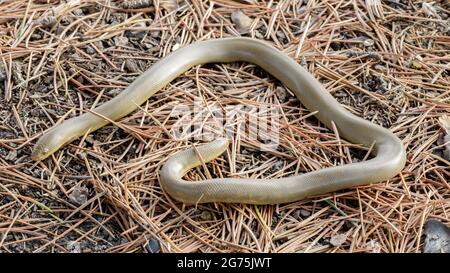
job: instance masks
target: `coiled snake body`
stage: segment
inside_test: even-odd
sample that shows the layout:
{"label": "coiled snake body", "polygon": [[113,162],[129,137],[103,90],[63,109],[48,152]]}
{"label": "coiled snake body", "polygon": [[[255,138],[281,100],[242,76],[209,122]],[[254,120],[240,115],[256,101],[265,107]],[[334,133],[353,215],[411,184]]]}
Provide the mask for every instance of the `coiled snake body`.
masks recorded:
{"label": "coiled snake body", "polygon": [[[189,169],[216,158],[227,149],[227,140],[220,139],[198,147],[197,152],[192,148],[178,153],[167,160],[160,173],[160,182],[165,191],[178,200],[186,203],[231,202],[257,204],[269,204],[289,202],[316,195],[356,186],[365,185],[386,180],[394,176],[401,171],[405,164],[406,157],[404,148],[400,140],[388,130],[356,116],[344,109],[311,74],[286,55],[264,42],[248,38],[225,38],[199,42],[179,49],[162,59],[140,76],[126,89],[110,101],[92,110],[111,120],[116,120],[129,114],[161,88],[193,66],[206,63],[244,61],[258,65],[278,79],[295,94],[302,103],[311,111],[318,111],[315,116],[329,128],[335,124],[341,136],[350,141],[368,146],[374,144],[373,153],[375,157],[366,161],[323,169],[296,176],[278,179],[237,179],[231,178],[215,179],[193,182],[183,181],[182,177]],[[48,130],[38,141],[32,153],[32,160],[43,160],[64,145],[109,123],[106,119],[92,113],[85,113],[77,117],[72,118]]]}

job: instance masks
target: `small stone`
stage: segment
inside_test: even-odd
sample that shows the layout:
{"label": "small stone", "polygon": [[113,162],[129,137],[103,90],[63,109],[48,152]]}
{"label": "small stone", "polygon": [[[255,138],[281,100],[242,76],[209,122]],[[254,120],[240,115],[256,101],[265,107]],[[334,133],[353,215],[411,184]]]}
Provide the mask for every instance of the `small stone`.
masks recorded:
{"label": "small stone", "polygon": [[276,34],[277,38],[281,40],[287,39],[286,38],[286,36],[284,32],[282,31],[277,31]]}
{"label": "small stone", "polygon": [[264,39],[264,35],[259,31],[261,30],[257,30],[256,32],[255,30],[255,37],[259,39]]}
{"label": "small stone", "polygon": [[73,12],[74,15],[78,17],[83,16],[84,16],[83,10],[81,9],[75,9]]}
{"label": "small stone", "polygon": [[374,45],[374,40],[373,40],[369,38],[366,39],[365,38],[363,42],[364,46],[369,47]]}
{"label": "small stone", "polygon": [[224,91],[224,87],[222,86],[215,86],[214,89],[216,92],[223,92]]}
{"label": "small stone", "polygon": [[87,202],[88,198],[88,190],[86,187],[82,186],[76,186],[69,195],[69,200],[78,205],[82,205]]}
{"label": "small stone", "polygon": [[204,211],[202,211],[201,215],[200,213],[200,218],[205,221],[211,221],[213,218],[213,216],[211,212],[206,210]]}
{"label": "small stone", "polygon": [[114,36],[114,41],[116,46],[125,46],[127,45],[129,41],[127,37],[121,36],[116,36],[115,38]]}
{"label": "small stone", "polygon": [[126,32],[126,36],[130,38],[131,39],[135,38],[136,39],[142,40],[145,36],[147,27],[145,22],[143,21],[137,21],[133,26],[133,28],[137,28],[135,30],[131,30]]}
{"label": "small stone", "polygon": [[94,139],[90,134],[89,137],[88,135],[85,139],[85,142],[91,144],[92,145],[93,144],[95,140]]}
{"label": "small stone", "polygon": [[140,70],[135,60],[131,59],[127,59],[125,62],[125,68],[129,71],[133,73],[141,72],[140,71]]}
{"label": "small stone", "polygon": [[175,51],[180,48],[180,44],[178,43],[177,43],[173,45],[172,50],[173,51]]}
{"label": "small stone", "polygon": [[64,32],[64,27],[60,26],[57,26],[56,29],[56,34],[58,35],[62,34],[63,30]]}
{"label": "small stone", "polygon": [[346,238],[347,240],[347,235],[343,234],[338,234],[336,235],[331,237],[330,242],[331,245],[335,247],[340,247],[344,242],[345,244]]}
{"label": "small stone", "polygon": [[34,40],[38,40],[42,39],[42,35],[38,33],[34,33],[31,35],[31,39]]}
{"label": "small stone", "polygon": [[70,241],[67,244],[67,250],[71,253],[81,253],[81,246],[80,242]]}
{"label": "small stone", "polygon": [[450,228],[439,221],[433,219],[427,221],[425,225],[424,231],[425,237],[423,249],[423,253],[450,253]]}
{"label": "small stone", "polygon": [[235,24],[236,28],[237,31],[241,34],[245,34],[249,32],[252,24],[253,20],[242,12],[243,11],[237,10],[231,14],[231,19],[234,24]]}
{"label": "small stone", "polygon": [[160,250],[160,244],[158,240],[152,238],[152,239],[149,240],[145,246],[145,250],[146,249],[148,253],[158,253]]}
{"label": "small stone", "polygon": [[279,86],[275,89],[275,93],[277,94],[280,101],[282,102],[286,102],[289,97],[289,93],[287,92],[285,88]]}
{"label": "small stone", "polygon": [[95,49],[91,46],[88,45],[86,48],[86,53],[90,55],[94,54],[96,53]]}
{"label": "small stone", "polygon": [[368,247],[370,252],[373,253],[380,253],[381,251],[381,247],[380,243],[374,240],[370,240],[367,244],[366,242],[366,247]]}
{"label": "small stone", "polygon": [[310,211],[304,209],[300,209],[300,215],[303,217],[307,217],[311,216],[311,212],[308,212]]}
{"label": "small stone", "polygon": [[160,35],[161,34],[160,31],[156,30],[157,31],[152,31],[150,32],[150,36],[153,38],[158,38]]}

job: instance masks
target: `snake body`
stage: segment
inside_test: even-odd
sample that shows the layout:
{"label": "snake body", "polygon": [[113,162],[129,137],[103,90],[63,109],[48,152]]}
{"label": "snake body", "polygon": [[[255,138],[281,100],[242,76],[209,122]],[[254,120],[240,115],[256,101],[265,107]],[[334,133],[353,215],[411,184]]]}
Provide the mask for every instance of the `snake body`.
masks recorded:
{"label": "snake body", "polygon": [[278,179],[244,179],[226,178],[189,182],[182,179],[183,175],[190,169],[219,156],[227,149],[227,140],[221,139],[199,146],[196,151],[192,148],[176,153],[167,160],[160,172],[160,183],[164,190],[177,200],[187,203],[226,202],[231,203],[270,204],[290,202],[316,195],[339,190],[350,187],[365,185],[390,179],[403,169],[406,159],[405,149],[400,140],[388,130],[356,116],[344,109],[310,73],[285,54],[264,42],[248,38],[224,38],[195,43],[177,50],[155,64],[140,76],[116,97],[93,110],[65,121],[49,130],[38,140],[32,153],[32,159],[41,161],[66,144],[109,123],[109,120],[116,120],[129,114],[142,104],[157,91],[193,66],[208,63],[243,61],[256,64],[278,79],[295,94],[300,101],[312,112],[317,111],[316,117],[330,129],[334,123],[342,137],[354,143],[362,144],[368,147],[373,145],[374,158],[366,161],[322,169],[296,176]]}

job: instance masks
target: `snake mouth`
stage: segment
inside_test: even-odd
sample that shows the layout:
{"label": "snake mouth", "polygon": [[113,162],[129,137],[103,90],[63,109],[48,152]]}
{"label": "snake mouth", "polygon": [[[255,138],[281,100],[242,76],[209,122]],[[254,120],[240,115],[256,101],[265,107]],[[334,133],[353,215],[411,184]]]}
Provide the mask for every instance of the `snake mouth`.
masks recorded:
{"label": "snake mouth", "polygon": [[34,161],[38,161],[42,160],[42,156],[43,157],[41,153],[35,150],[33,150],[31,154],[31,159]]}

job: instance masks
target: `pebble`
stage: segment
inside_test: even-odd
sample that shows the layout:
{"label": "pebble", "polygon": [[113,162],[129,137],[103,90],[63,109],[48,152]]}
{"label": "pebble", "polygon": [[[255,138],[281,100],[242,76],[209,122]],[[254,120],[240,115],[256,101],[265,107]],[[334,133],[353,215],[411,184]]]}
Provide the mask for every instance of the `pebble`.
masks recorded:
{"label": "pebble", "polygon": [[57,26],[56,30],[56,34],[58,35],[62,34],[63,30],[64,32],[64,27],[60,26]]}
{"label": "pebble", "polygon": [[307,210],[303,209],[300,209],[300,215],[303,217],[307,217],[311,216],[311,212]]}
{"label": "pebble", "polygon": [[424,230],[425,237],[423,249],[423,253],[450,253],[450,229],[448,226],[437,220],[431,219],[426,222]]}
{"label": "pebble", "polygon": [[86,53],[90,55],[95,54],[96,51],[95,50],[93,47],[88,45],[86,48]]}
{"label": "pebble", "polygon": [[371,249],[370,253],[380,253],[381,251],[381,247],[380,243],[374,240],[370,240],[369,242],[365,244],[367,248]]}
{"label": "pebble", "polygon": [[74,203],[78,205],[82,205],[87,202],[88,198],[88,189],[85,187],[81,186],[76,186],[69,195],[69,199]]}
{"label": "pebble", "polygon": [[330,240],[330,244],[335,247],[340,247],[344,242],[345,244],[346,238],[347,240],[347,235],[343,234],[339,234],[332,236]]}
{"label": "pebble", "polygon": [[84,16],[83,10],[81,9],[75,9],[73,12],[74,15],[78,17],[83,16]]}
{"label": "pebble", "polygon": [[125,46],[127,45],[129,41],[127,37],[121,36],[116,36],[115,38],[114,36],[114,41],[116,46]]}
{"label": "pebble", "polygon": [[280,86],[275,89],[275,93],[277,94],[279,99],[281,102],[285,102],[289,96],[288,92],[285,90],[286,89]]}
{"label": "pebble", "polygon": [[250,31],[250,27],[253,21],[251,18],[246,15],[241,11],[239,10],[235,10],[231,15],[231,19],[234,24],[235,24],[236,28],[237,31],[241,34],[245,34],[249,32]]}
{"label": "pebble", "polygon": [[216,92],[224,92],[224,90],[225,90],[223,86],[215,86],[214,89]]}
{"label": "pebble", "polygon": [[94,139],[90,134],[89,137],[88,135],[85,139],[85,142],[91,144],[92,145],[93,144],[95,140]]}
{"label": "pebble", "polygon": [[160,36],[161,32],[158,30],[154,30],[156,31],[151,31],[150,34],[151,37],[154,38],[158,38]]}
{"label": "pebble", "polygon": [[126,34],[129,38],[135,38],[140,40],[144,38],[146,34],[147,31],[144,31],[147,27],[146,23],[142,21],[138,21],[132,26],[139,29],[127,31]]}
{"label": "pebble", "polygon": [[153,238],[149,240],[145,246],[145,250],[146,249],[148,253],[158,253],[160,250],[160,242]]}
{"label": "pebble", "polygon": [[366,39],[365,38],[363,42],[364,46],[369,47],[374,45],[374,40],[373,40],[369,38]]}
{"label": "pebble", "polygon": [[382,71],[385,71],[386,69],[386,67],[382,65],[378,64],[377,63],[374,67],[374,69]]}
{"label": "pebble", "polygon": [[211,221],[213,218],[213,216],[211,212],[206,210],[204,211],[202,211],[201,215],[200,213],[200,218],[205,221]]}
{"label": "pebble", "polygon": [[299,209],[295,211],[293,215],[295,219],[300,220],[303,218],[306,218],[310,216],[311,214],[310,212],[304,209]]}
{"label": "pebble", "polygon": [[143,45],[145,49],[150,49],[154,47],[152,44],[148,43],[144,43]]}
{"label": "pebble", "polygon": [[286,38],[286,36],[284,32],[282,31],[277,31],[276,34],[277,38],[281,40],[287,39]]}
{"label": "pebble", "polygon": [[31,39],[34,40],[38,40],[42,39],[42,35],[38,33],[34,33],[31,35]]}
{"label": "pebble", "polygon": [[71,253],[81,253],[81,246],[80,242],[70,241],[67,244],[67,250]]}
{"label": "pebble", "polygon": [[177,43],[173,45],[172,50],[173,51],[175,51],[180,48],[180,44],[178,43]]}
{"label": "pebble", "polygon": [[255,30],[255,37],[259,39],[264,39],[264,35],[259,31],[261,30],[257,30],[256,32]]}

